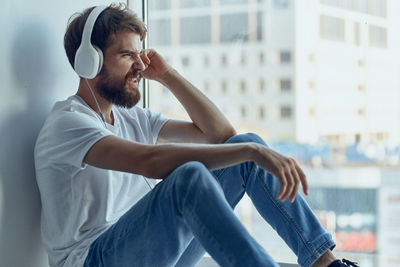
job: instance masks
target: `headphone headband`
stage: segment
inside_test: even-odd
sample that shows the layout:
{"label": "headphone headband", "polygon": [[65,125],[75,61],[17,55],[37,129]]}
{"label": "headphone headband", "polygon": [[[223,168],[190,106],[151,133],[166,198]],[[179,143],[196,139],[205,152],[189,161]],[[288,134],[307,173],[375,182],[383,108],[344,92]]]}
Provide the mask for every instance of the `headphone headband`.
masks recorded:
{"label": "headphone headband", "polygon": [[82,36],[81,44],[82,46],[82,43],[89,44],[91,44],[91,37],[94,25],[98,17],[101,13],[103,10],[107,8],[107,6],[98,6],[94,8],[89,15],[85,23]]}
{"label": "headphone headband", "polygon": [[85,23],[82,35],[81,43],[75,55],[74,68],[75,72],[82,78],[93,79],[100,72],[103,62],[103,56],[102,51],[98,48],[92,45],[91,41],[91,37],[94,25],[97,19],[101,12],[107,8],[107,6],[96,6],[90,13]]}

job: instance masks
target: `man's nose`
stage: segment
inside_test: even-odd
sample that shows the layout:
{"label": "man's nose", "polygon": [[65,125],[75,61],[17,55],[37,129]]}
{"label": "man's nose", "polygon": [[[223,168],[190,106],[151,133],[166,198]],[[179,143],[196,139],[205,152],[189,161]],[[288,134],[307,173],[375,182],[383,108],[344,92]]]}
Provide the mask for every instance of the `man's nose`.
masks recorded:
{"label": "man's nose", "polygon": [[137,55],[135,58],[134,62],[132,67],[136,69],[138,69],[142,71],[145,69],[145,66],[140,56],[141,55]]}

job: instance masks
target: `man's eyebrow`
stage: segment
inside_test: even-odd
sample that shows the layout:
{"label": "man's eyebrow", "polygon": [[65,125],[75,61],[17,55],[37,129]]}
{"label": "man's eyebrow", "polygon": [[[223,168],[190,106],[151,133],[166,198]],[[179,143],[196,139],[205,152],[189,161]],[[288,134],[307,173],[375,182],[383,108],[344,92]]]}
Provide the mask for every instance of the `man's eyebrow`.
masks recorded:
{"label": "man's eyebrow", "polygon": [[119,54],[130,54],[130,55],[134,54],[138,54],[141,52],[139,51],[126,50],[122,50],[117,53]]}

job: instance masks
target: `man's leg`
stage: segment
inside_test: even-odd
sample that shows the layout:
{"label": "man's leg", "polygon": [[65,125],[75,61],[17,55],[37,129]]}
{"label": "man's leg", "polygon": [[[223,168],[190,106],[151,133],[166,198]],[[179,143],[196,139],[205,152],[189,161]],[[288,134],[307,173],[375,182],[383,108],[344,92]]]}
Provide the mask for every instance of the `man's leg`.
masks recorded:
{"label": "man's leg", "polygon": [[[249,195],[254,205],[260,214],[277,232],[298,257],[298,263],[302,266],[310,266],[324,253],[335,246],[330,234],[325,231],[301,195],[298,195],[293,203],[287,200],[282,202],[276,198],[279,191],[280,185],[278,180],[270,174],[262,169],[252,162],[247,162],[235,166],[219,170],[213,172],[224,191],[227,200],[233,208],[242,197],[245,191]],[[237,135],[230,138],[226,143],[255,142],[267,146],[263,140],[258,136],[250,133],[250,134]]]}
{"label": "man's leg", "polygon": [[191,241],[195,237],[217,262],[222,266],[278,266],[273,261],[249,234],[237,218],[226,200],[220,186],[204,165],[198,162],[188,162],[174,171],[136,204],[115,224],[98,238],[92,245],[85,263],[85,267],[94,266],[120,267],[129,266],[171,266],[175,265]]}

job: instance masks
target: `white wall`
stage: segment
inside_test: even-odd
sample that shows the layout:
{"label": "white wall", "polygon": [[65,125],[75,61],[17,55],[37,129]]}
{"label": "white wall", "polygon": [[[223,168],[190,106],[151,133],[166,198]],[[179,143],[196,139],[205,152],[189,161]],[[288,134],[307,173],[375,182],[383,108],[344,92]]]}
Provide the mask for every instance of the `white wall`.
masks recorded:
{"label": "white wall", "polygon": [[69,17],[74,13],[90,6],[101,4],[106,4],[111,1],[90,1],[84,0],[56,1],[46,0],[28,1],[1,0],[0,5],[0,106],[0,257],[0,267],[35,267],[47,265],[47,256],[44,251],[40,238],[40,200],[34,173],[33,152],[34,142],[46,115],[49,111],[55,100],[63,99],[76,92],[78,79],[69,65],[63,49],[63,37]]}

